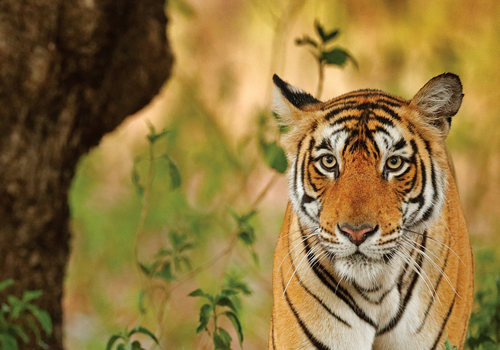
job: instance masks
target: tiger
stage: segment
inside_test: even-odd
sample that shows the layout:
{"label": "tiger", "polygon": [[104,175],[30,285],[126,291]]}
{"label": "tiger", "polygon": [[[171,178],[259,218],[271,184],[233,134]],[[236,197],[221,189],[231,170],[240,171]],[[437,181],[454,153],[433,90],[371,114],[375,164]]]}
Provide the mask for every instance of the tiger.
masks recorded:
{"label": "tiger", "polygon": [[281,139],[288,161],[289,199],[280,235],[276,245],[273,266],[273,303],[268,349],[368,350],[441,349],[447,339],[459,349],[463,349],[472,306],[474,265],[470,241],[445,140],[449,132],[452,119],[460,108],[463,97],[461,80],[454,73],[444,73],[429,80],[410,101],[379,90],[369,89],[354,91],[324,102],[274,76],[273,110],[282,124],[288,126],[288,133]]}

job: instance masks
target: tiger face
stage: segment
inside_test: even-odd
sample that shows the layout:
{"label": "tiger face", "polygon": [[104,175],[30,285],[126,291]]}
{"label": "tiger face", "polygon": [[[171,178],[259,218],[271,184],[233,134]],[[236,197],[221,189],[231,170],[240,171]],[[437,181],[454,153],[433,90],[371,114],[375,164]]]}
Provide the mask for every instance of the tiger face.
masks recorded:
{"label": "tiger face", "polygon": [[462,98],[460,82],[455,75],[445,74],[431,80],[410,102],[377,90],[359,90],[323,103],[304,92],[287,84],[275,76],[275,110],[292,129],[283,141],[291,166],[289,172],[289,195],[295,212],[310,234],[316,236],[320,247],[314,252],[317,258],[329,258],[339,275],[369,288],[404,259],[401,247],[405,234],[423,231],[440,216],[445,194],[447,176],[446,152],[444,141],[454,114],[458,111]]}

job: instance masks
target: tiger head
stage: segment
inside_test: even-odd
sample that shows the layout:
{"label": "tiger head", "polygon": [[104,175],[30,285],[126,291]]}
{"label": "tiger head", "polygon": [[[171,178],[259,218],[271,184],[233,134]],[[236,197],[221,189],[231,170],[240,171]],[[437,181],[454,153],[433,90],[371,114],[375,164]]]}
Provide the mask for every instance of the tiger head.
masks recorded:
{"label": "tiger head", "polygon": [[440,215],[445,199],[449,169],[444,141],[451,125],[451,119],[458,111],[463,97],[461,84],[458,76],[448,73],[433,78],[409,101],[378,90],[362,90],[349,93],[323,103],[305,92],[288,84],[275,75],[274,110],[291,131],[282,140],[289,162],[289,194],[292,206],[301,224],[317,237],[322,249],[315,254],[329,256],[338,272],[349,279],[380,278],[387,270],[390,261],[402,254],[400,246],[405,234],[424,232]]}

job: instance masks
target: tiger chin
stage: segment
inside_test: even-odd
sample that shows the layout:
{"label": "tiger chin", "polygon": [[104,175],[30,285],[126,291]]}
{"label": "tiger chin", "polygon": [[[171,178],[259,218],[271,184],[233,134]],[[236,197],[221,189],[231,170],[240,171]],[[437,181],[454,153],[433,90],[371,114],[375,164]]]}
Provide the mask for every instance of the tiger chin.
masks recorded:
{"label": "tiger chin", "polygon": [[275,252],[273,272],[273,309],[268,349],[399,349],[440,349],[446,338],[463,350],[473,297],[473,260],[471,246],[456,187],[451,159],[448,155],[445,142],[453,117],[459,110],[463,96],[459,77],[449,72],[433,78],[409,101],[378,90],[362,90],[351,92],[324,102],[274,76],[274,110],[289,130],[282,142],[288,157],[289,202]]}

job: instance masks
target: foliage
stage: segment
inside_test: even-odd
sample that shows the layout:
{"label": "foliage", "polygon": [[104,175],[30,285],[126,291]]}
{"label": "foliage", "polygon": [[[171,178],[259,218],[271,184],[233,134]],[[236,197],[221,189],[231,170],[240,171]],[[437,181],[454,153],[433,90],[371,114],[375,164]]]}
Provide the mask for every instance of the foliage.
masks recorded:
{"label": "foliage", "polygon": [[301,46],[306,46],[311,49],[311,53],[314,57],[318,65],[319,71],[318,89],[316,95],[319,99],[320,98],[322,90],[324,74],[324,68],[326,65],[333,66],[342,67],[346,65],[349,60],[358,69],[358,64],[351,54],[343,48],[338,46],[331,46],[332,42],[340,35],[340,29],[325,30],[318,20],[315,23],[315,27],[318,38],[314,39],[307,35],[303,35],[303,37],[295,40],[296,45]]}
{"label": "foliage", "polygon": [[156,157],[154,153],[154,147],[157,142],[169,134],[169,131],[163,129],[161,133],[156,133],[155,127],[148,121],[148,126],[151,132],[146,137],[149,142],[149,157],[137,157],[134,161],[131,176],[132,183],[135,187],[138,194],[142,196],[145,191],[144,185],[141,183],[141,179],[137,168],[139,163],[146,160],[150,163],[150,171],[149,176],[151,177],[154,172],[154,163],[159,159],[167,163],[172,190],[181,186],[181,177],[180,172],[176,165],[168,155],[166,154]]}
{"label": "foliage", "polygon": [[494,251],[489,250],[487,251],[481,251],[476,254],[476,260],[478,264],[477,272],[478,278],[482,280],[481,286],[475,295],[475,302],[470,321],[466,346],[471,350],[485,350],[500,349],[500,272],[498,268],[494,269],[489,268],[485,269],[484,266],[498,266],[498,262],[494,255]]}
{"label": "foliage", "polygon": [[257,135],[259,147],[264,161],[269,167],[275,170],[279,173],[282,174],[286,172],[288,165],[287,159],[284,150],[278,143],[279,138],[281,134],[287,132],[288,130],[286,126],[281,125],[276,133],[276,122],[279,122],[279,117],[274,113],[272,114],[273,118],[270,118],[270,113],[266,111],[260,111],[257,116],[258,120],[258,128]]}
{"label": "foliage", "polygon": [[249,222],[251,218],[255,216],[258,213],[254,210],[249,213],[239,216],[235,211],[228,207],[228,210],[233,218],[236,222],[238,226],[237,235],[238,239],[244,243],[250,250],[254,261],[257,266],[258,264],[258,256],[254,248],[254,244],[256,241],[256,236],[254,227]]}
{"label": "foliage", "polygon": [[[239,294],[250,295],[251,291],[245,283],[238,279],[233,277],[226,277],[226,283],[224,288],[214,296],[210,293],[206,293],[201,289],[196,289],[188,295],[194,297],[201,297],[207,301],[200,309],[199,323],[195,333],[199,334],[205,330],[212,337],[214,350],[230,350],[232,338],[226,330],[218,325],[219,317],[224,316],[231,322],[237,334],[240,345],[243,343],[243,331],[237,307],[242,302],[239,298]],[[211,319],[213,324],[208,326]]]}
{"label": "foliage", "polygon": [[161,248],[154,256],[155,260],[149,264],[139,263],[139,266],[142,272],[149,278],[159,278],[169,282],[171,282],[177,279],[177,274],[183,272],[188,271],[192,269],[190,257],[186,254],[188,250],[193,248],[194,244],[189,242],[186,234],[180,234],[175,231],[169,231],[168,236],[170,248]]}
{"label": "foliage", "polygon": [[[19,348],[18,343],[20,339],[25,345],[31,341],[28,335],[28,330],[34,333],[36,344],[43,349],[49,348],[42,340],[41,329],[49,337],[52,333],[52,324],[50,316],[47,311],[41,309],[32,302],[41,296],[42,291],[24,291],[21,299],[11,295],[7,295],[7,302],[1,304],[0,313],[0,349],[7,350],[14,350]],[[11,278],[0,283],[0,291],[4,290],[15,283]]]}
{"label": "foliage", "polygon": [[[114,348],[117,350],[147,350],[143,348],[140,342],[136,340],[132,342],[131,337],[135,334],[141,333],[145,335],[151,339],[158,345],[158,340],[155,335],[145,328],[141,327],[135,327],[129,331],[126,326],[125,329],[116,334],[112,335],[109,339],[107,343],[106,350],[111,350]],[[114,346],[116,342],[116,348]]]}

